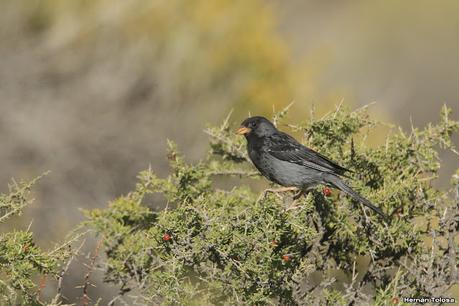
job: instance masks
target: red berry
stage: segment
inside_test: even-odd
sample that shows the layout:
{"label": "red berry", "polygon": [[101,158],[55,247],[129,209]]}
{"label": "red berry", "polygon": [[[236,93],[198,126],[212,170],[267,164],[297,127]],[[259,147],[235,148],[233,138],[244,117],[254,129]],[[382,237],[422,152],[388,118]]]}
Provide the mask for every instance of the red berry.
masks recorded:
{"label": "red berry", "polygon": [[163,241],[169,241],[173,238],[167,233],[164,233],[163,238],[162,236]]}
{"label": "red berry", "polygon": [[326,198],[327,197],[331,196],[331,189],[328,187],[324,187],[323,190],[323,194]]}
{"label": "red berry", "polygon": [[392,304],[396,305],[399,304],[399,298],[395,297],[393,297],[392,300]]}
{"label": "red berry", "polygon": [[291,259],[289,255],[286,254],[282,256],[283,261],[286,262],[290,261],[290,259]]}

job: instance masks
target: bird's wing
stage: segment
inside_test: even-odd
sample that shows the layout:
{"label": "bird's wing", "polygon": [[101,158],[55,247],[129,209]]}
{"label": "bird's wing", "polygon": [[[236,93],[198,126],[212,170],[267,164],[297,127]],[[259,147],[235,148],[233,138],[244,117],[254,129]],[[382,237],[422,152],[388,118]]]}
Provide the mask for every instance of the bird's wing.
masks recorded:
{"label": "bird's wing", "polygon": [[265,143],[268,153],[278,159],[286,161],[307,167],[321,171],[342,175],[349,170],[341,166],[319,153],[302,145],[291,136],[283,132],[279,132],[270,136]]}

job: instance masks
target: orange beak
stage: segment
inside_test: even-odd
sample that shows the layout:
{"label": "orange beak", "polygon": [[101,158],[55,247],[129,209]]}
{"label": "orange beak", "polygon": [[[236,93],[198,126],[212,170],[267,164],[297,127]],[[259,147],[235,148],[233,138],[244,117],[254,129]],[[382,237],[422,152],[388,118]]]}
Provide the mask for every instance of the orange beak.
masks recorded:
{"label": "orange beak", "polygon": [[236,132],[236,134],[240,135],[244,135],[250,133],[251,131],[251,129],[246,127],[243,127],[243,126],[239,128]]}

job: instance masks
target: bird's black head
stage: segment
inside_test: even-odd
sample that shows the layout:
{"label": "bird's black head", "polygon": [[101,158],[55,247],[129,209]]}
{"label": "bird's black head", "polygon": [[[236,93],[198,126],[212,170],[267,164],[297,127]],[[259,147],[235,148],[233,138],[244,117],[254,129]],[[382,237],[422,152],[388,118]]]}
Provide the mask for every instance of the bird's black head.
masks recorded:
{"label": "bird's black head", "polygon": [[247,138],[248,137],[261,137],[269,136],[277,131],[276,127],[267,119],[263,117],[259,116],[255,116],[246,119],[242,122],[241,126],[237,131],[238,134],[243,135]]}

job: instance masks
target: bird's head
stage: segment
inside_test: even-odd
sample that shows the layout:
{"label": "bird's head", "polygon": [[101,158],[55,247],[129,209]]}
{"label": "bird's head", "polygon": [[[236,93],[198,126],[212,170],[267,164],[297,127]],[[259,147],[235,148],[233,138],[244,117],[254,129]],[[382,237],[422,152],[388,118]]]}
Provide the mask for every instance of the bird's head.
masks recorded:
{"label": "bird's head", "polygon": [[254,116],[256,117],[251,117],[246,119],[241,123],[241,127],[237,130],[237,134],[243,135],[247,138],[248,137],[263,137],[271,135],[277,131],[276,127],[267,119],[263,117],[259,116]]}

